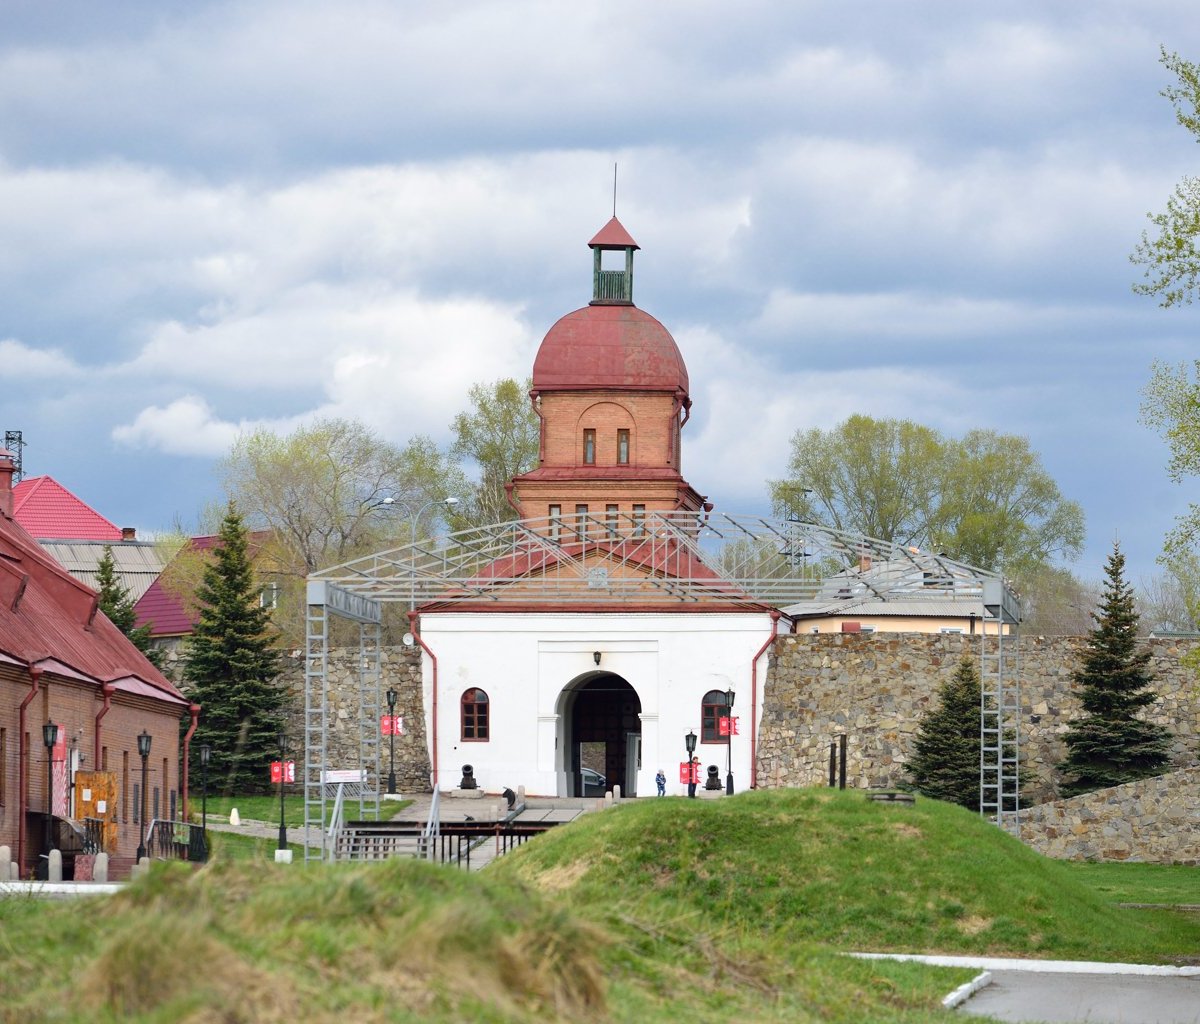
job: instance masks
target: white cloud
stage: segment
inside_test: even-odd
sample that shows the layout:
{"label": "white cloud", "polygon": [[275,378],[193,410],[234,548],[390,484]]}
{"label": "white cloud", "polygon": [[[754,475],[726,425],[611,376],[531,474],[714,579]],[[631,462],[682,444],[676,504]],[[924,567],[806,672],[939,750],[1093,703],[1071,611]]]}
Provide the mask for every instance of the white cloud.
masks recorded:
{"label": "white cloud", "polygon": [[112,438],[120,444],[136,449],[149,449],[175,455],[215,457],[226,454],[238,436],[249,427],[245,421],[237,425],[219,420],[204,399],[190,394],[163,407],[153,406],[143,409],[130,424],[115,427],[112,432]]}
{"label": "white cloud", "polygon": [[82,369],[68,356],[56,349],[36,349],[10,338],[0,340],[0,378],[15,381],[38,379],[50,380],[76,377]]}

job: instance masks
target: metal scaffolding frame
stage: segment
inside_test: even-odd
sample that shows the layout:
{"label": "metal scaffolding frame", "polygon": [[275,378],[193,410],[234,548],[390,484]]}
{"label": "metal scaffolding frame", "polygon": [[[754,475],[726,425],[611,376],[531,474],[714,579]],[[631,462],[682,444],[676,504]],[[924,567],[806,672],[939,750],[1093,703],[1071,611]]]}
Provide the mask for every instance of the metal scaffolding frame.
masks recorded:
{"label": "metal scaffolding frame", "polygon": [[[374,790],[374,798],[362,797],[359,809],[378,808],[380,783],[379,695],[380,683],[380,629],[384,604],[397,603],[427,610],[579,607],[652,611],[692,607],[761,609],[803,605],[830,613],[863,601],[965,601],[1014,630],[1000,639],[997,656],[981,655],[981,674],[1001,717],[980,722],[983,739],[999,736],[987,785],[996,795],[983,812],[994,810],[1002,824],[1015,789],[1018,730],[1007,731],[1015,716],[1020,691],[1006,681],[1015,668],[1015,597],[998,574],[976,568],[938,554],[812,524],[748,515],[677,511],[585,514],[508,521],[425,539],[346,562],[308,577],[305,691],[305,839],[325,821],[326,800],[329,615],[345,617],[360,624],[360,754],[365,790]],[[328,842],[323,830],[320,846],[307,845],[306,859],[325,858]]]}

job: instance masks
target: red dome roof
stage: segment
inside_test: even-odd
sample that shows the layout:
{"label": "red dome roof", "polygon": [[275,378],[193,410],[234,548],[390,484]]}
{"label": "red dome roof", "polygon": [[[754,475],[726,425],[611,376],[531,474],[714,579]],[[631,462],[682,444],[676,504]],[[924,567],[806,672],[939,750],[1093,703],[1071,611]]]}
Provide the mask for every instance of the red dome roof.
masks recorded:
{"label": "red dome roof", "polygon": [[674,339],[659,321],[634,306],[597,304],[584,307],[564,316],[554,324],[543,340],[534,363],[532,381],[534,390],[575,390],[615,388],[689,393],[687,369]]}

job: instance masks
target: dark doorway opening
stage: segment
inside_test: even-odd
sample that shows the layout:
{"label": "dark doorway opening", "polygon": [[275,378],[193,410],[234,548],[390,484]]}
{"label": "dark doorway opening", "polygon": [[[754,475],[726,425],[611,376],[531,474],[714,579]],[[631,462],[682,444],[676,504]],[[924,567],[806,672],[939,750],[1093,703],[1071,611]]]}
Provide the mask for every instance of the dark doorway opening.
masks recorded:
{"label": "dark doorway opening", "polygon": [[619,784],[624,795],[634,795],[636,791],[636,773],[640,756],[640,701],[634,688],[618,675],[599,673],[574,686],[570,714],[570,759],[568,765],[571,796],[597,796]]}

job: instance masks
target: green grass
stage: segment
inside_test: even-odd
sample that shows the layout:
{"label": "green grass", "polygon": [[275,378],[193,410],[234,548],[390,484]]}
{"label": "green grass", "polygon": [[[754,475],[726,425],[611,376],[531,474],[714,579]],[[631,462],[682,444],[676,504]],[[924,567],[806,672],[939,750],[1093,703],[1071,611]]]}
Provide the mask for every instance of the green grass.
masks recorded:
{"label": "green grass", "polygon": [[[273,862],[278,843],[277,838],[266,838],[214,830],[210,829],[208,834],[210,847],[209,854],[211,860],[229,859]],[[303,858],[303,846],[289,842],[288,846],[293,852],[294,862]]]}
{"label": "green grass", "polygon": [[[273,796],[252,795],[207,797],[207,814],[210,825],[214,820],[227,822],[233,809],[237,809],[242,820],[251,820],[277,824],[280,817],[280,801],[277,793]],[[284,794],[284,821],[289,826],[302,826],[304,822],[304,800],[302,794]],[[385,820],[395,817],[412,804],[413,800],[381,801],[380,808],[381,815]],[[359,802],[347,800],[344,805],[346,815],[357,820],[359,813]],[[201,812],[201,801],[193,798],[190,808],[198,822]],[[332,801],[327,801],[327,813],[332,811]]]}
{"label": "green grass", "polygon": [[570,829],[549,834],[518,856],[499,861],[493,870],[563,894],[581,911],[640,913],[649,907],[728,928],[812,940],[846,950],[1000,954],[1062,958],[1162,962],[1195,955],[1200,946],[1200,920],[1171,912],[1125,910],[1078,880],[1071,867],[1038,855],[976,815],[951,805],[919,799],[915,806],[887,806],[866,801],[861,793],[811,789],[745,793],[732,800],[702,803],[676,798],[622,806],[617,813],[589,816]]}
{"label": "green grass", "polygon": [[1099,872],[1046,860],[962,809],[922,799],[913,807],[882,807],[856,793],[798,790],[747,793],[726,801],[634,801],[554,830],[476,874],[405,859],[378,864],[286,867],[215,856],[206,868],[164,864],[114,898],[82,904],[0,900],[0,1019],[40,1022],[314,1021],[491,1022],[754,1024],[951,1024],[959,1017],[940,1008],[940,998],[975,972],[845,958],[847,950],[1005,954],[1174,963],[1200,950],[1198,916],[1120,908]]}
{"label": "green grass", "polygon": [[1122,903],[1200,906],[1200,866],[1147,864],[1143,863],[1115,863],[1070,862],[1064,865],[1074,878],[1111,902]]}

